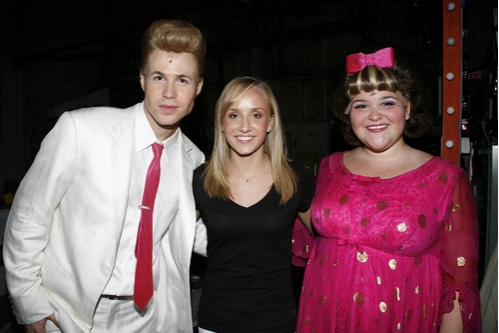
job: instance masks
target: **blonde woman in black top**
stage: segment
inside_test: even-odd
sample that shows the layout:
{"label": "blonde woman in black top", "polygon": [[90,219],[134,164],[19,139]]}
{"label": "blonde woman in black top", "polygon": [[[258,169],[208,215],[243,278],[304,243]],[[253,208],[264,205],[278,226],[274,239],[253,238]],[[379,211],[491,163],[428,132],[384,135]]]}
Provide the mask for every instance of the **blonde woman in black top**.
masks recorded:
{"label": "blonde woman in black top", "polygon": [[208,259],[198,317],[200,332],[232,333],[253,332],[291,333],[295,331],[296,306],[291,281],[291,236],[294,219],[298,216],[306,226],[310,228],[309,209],[314,192],[313,174],[299,163],[289,161],[284,154],[284,134],[277,103],[271,89],[266,83],[251,77],[241,77],[233,80],[226,85],[217,103],[215,117],[215,142],[210,160],[195,171],[193,185],[197,209],[206,225],[208,233]]}

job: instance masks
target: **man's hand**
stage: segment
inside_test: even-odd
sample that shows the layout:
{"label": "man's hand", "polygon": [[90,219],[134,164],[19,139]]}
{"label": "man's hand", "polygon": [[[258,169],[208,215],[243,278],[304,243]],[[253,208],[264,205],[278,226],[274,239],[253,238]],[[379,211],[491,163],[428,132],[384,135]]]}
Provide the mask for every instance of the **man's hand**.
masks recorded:
{"label": "man's hand", "polygon": [[56,319],[55,314],[51,314],[51,315],[41,320],[31,324],[25,325],[25,329],[27,333],[46,333],[46,322],[49,320],[53,322],[58,328],[60,326],[59,325]]}

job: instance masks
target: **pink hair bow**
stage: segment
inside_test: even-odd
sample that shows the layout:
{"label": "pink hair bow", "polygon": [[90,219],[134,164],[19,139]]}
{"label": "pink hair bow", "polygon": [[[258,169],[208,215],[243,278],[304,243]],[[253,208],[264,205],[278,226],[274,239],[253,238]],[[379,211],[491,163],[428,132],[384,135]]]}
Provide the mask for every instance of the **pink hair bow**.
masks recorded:
{"label": "pink hair bow", "polygon": [[348,75],[358,72],[365,68],[367,66],[373,65],[380,68],[390,68],[394,67],[394,51],[392,47],[388,47],[371,54],[357,53],[346,56],[346,69]]}

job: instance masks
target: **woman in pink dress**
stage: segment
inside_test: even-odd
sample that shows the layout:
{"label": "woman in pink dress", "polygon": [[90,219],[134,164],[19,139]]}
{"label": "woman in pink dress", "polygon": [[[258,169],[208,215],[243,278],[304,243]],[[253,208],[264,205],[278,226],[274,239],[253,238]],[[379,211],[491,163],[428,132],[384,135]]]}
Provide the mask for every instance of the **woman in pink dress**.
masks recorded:
{"label": "woman in pink dress", "polygon": [[344,134],[346,141],[355,146],[353,150],[331,154],[322,161],[319,169],[316,194],[312,206],[312,219],[318,235],[306,271],[300,302],[297,333],[310,333],[465,332],[474,333],[481,332],[481,323],[477,274],[478,252],[478,223],[472,188],[463,169],[451,162],[410,147],[403,137],[415,138],[420,136],[431,126],[427,109],[427,77],[422,64],[412,53],[401,47],[382,48],[380,44],[369,46],[347,57],[342,74],[337,76],[333,96],[333,112],[344,122]]}

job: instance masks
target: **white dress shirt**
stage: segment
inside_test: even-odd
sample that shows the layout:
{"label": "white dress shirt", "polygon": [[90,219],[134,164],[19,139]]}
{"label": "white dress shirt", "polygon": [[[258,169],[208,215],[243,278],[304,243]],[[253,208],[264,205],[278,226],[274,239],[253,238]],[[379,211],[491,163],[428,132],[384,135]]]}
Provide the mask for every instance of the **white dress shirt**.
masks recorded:
{"label": "white dress shirt", "polygon": [[[126,218],[119,244],[117,256],[112,276],[102,294],[108,295],[127,296],[133,295],[136,263],[135,250],[138,229],[140,221],[141,210],[140,209],[148,168],[154,156],[151,146],[155,141],[165,146],[160,160],[161,169],[160,182],[155,202],[153,217],[153,269],[155,281],[157,281],[157,266],[156,261],[158,256],[160,243],[168,229],[178,210],[179,203],[178,196],[179,190],[178,177],[179,157],[178,131],[164,142],[158,141],[146,117],[145,112],[137,112],[135,131],[135,152],[132,164],[132,169]],[[160,211],[164,211],[163,216],[168,216],[164,220],[158,221],[156,217]]]}

